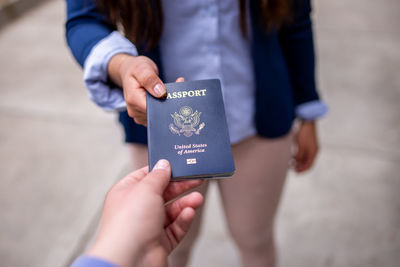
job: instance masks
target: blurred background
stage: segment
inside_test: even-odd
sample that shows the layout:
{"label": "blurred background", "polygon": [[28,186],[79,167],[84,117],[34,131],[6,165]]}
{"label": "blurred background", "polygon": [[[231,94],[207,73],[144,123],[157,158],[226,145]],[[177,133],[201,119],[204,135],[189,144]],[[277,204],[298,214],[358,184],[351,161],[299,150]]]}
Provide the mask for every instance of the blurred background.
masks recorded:
{"label": "blurred background", "polygon": [[[314,0],[314,18],[315,38],[318,54],[318,84],[323,97],[330,107],[329,116],[319,122],[321,150],[315,169],[302,176],[290,173],[278,215],[277,226],[280,264],[287,267],[334,266],[349,267],[400,266],[400,0],[369,1],[365,0],[342,0],[330,1]],[[104,196],[109,187],[130,170],[128,153],[123,145],[122,132],[113,113],[105,113],[91,103],[82,82],[82,72],[72,58],[65,44],[64,33],[65,1],[0,0],[0,265],[5,267],[34,266],[66,266],[87,247],[95,233]],[[211,266],[239,266],[237,252],[228,236],[216,187],[212,186],[208,199],[202,234],[194,252],[190,267]]]}

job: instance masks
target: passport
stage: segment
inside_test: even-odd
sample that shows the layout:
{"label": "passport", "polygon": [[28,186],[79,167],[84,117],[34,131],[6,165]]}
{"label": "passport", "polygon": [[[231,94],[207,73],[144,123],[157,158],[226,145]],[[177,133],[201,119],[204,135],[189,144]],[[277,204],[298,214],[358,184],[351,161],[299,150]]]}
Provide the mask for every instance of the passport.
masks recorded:
{"label": "passport", "polygon": [[167,94],[166,99],[158,99],[147,93],[146,99],[147,107],[148,158],[151,171],[159,159],[166,159],[171,163],[172,180],[219,178],[232,176],[235,170],[224,107],[220,81],[216,79],[210,79],[166,84]]}

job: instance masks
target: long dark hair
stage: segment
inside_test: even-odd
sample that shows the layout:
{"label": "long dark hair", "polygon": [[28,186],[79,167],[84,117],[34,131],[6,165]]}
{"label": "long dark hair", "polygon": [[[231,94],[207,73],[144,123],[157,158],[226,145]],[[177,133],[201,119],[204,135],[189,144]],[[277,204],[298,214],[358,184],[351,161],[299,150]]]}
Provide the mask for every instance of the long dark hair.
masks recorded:
{"label": "long dark hair", "polygon": [[[137,45],[144,45],[148,48],[155,47],[159,41],[161,37],[163,25],[163,14],[161,0],[96,0],[100,9],[107,17],[114,26],[122,28],[127,38]],[[262,15],[262,23],[266,31],[279,27],[289,19],[290,15],[290,0],[259,0],[259,9]],[[240,8],[240,20],[241,30],[244,36],[247,36],[246,13],[247,0],[238,0]]]}

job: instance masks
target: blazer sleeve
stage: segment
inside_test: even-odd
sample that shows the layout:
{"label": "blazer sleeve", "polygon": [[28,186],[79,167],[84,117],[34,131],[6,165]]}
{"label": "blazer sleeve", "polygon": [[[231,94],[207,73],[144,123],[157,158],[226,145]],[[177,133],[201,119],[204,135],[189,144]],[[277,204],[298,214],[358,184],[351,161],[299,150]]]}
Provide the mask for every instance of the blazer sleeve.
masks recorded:
{"label": "blazer sleeve", "polygon": [[288,68],[292,86],[295,92],[293,92],[295,105],[297,106],[304,103],[318,100],[319,98],[316,88],[315,75],[315,57],[311,16],[311,5],[310,0],[295,0],[293,3],[293,12],[290,23],[282,27],[279,31],[279,39],[281,46]]}
{"label": "blazer sleeve", "polygon": [[66,8],[67,12],[65,28],[66,28],[66,39],[69,47],[74,57],[81,66],[83,66],[87,57],[94,46],[116,29],[115,27],[108,22],[105,16],[101,14],[98,10],[94,0],[66,0]]}

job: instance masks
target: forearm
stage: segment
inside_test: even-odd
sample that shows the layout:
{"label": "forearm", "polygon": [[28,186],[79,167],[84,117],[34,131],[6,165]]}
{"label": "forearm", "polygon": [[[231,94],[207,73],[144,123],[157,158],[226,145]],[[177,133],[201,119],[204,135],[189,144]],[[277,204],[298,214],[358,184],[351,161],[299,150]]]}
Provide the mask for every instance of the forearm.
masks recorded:
{"label": "forearm", "polygon": [[284,26],[279,32],[279,37],[280,43],[285,59],[289,73],[293,90],[294,101],[296,106],[306,102],[318,100],[319,98],[316,88],[315,75],[315,55],[313,38],[312,23],[310,15],[311,13],[311,5],[309,0],[298,0],[294,2],[293,21],[289,24]]}
{"label": "forearm", "polygon": [[319,95],[317,91],[315,77],[315,55],[311,16],[311,4],[309,0],[296,0],[294,6],[294,15],[292,23],[282,28],[279,33],[281,47],[287,64],[293,90],[293,96],[296,109],[296,116],[303,120],[310,121],[315,120],[323,116],[327,113],[328,109],[326,104],[320,100]]}

